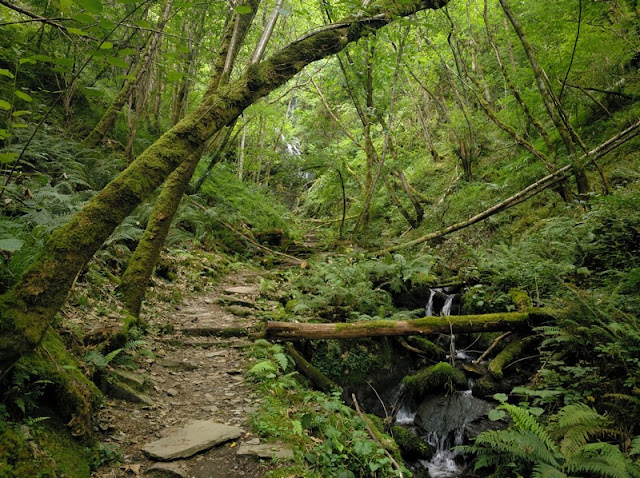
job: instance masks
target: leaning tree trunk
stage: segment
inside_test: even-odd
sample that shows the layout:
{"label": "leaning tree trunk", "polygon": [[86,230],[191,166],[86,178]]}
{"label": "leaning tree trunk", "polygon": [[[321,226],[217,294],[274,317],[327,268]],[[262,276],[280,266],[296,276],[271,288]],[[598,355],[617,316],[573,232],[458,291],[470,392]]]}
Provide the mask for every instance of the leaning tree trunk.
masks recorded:
{"label": "leaning tree trunk", "polygon": [[148,284],[150,278],[168,234],[170,227],[183,195],[200,159],[203,147],[196,151],[174,171],[168,177],[156,202],[153,211],[143,235],[133,255],[129,260],[118,289],[125,306],[130,314],[138,318]]}
{"label": "leaning tree trunk", "polygon": [[289,80],[308,64],[338,53],[350,43],[392,22],[395,18],[407,16],[421,10],[439,8],[446,4],[446,0],[420,0],[397,2],[387,0],[368,9],[367,14],[345,19],[339,23],[322,27],[294,42],[260,63],[252,66],[236,81],[205,95],[197,108],[164,134],[70,219],[67,224],[54,232],[40,254],[14,287],[0,297],[2,316],[0,323],[0,373],[12,365],[19,356],[32,350],[39,345],[59,308],[63,305],[77,275],[118,225],[146,198],[189,156],[203,146],[212,135],[239,116],[243,110]]}
{"label": "leaning tree trunk", "polygon": [[[118,289],[126,308],[134,317],[138,318],[149,280],[158,260],[176,212],[196,168],[205,147],[203,146],[193,153],[174,171],[170,174],[159,195],[144,233],[135,251],[130,259]],[[236,29],[233,36],[224,35],[218,55],[224,58],[224,63],[228,66],[221,71],[219,77],[215,69],[208,88],[217,87],[226,83],[225,79],[229,76],[234,63],[235,57],[257,11],[259,0],[252,0],[248,2],[252,13],[242,15],[242,21],[238,20],[234,23],[241,26],[240,30]],[[234,56],[231,62],[227,60],[230,55]],[[228,21],[227,26],[233,23]]]}
{"label": "leaning tree trunk", "polygon": [[143,55],[136,66],[131,79],[126,80],[122,88],[100,120],[84,141],[85,145],[91,147],[96,146],[106,134],[113,124],[117,115],[129,98],[148,70],[153,55],[163,30],[169,18],[173,0],[168,0],[166,4],[161,18],[156,26],[156,31],[149,39]]}

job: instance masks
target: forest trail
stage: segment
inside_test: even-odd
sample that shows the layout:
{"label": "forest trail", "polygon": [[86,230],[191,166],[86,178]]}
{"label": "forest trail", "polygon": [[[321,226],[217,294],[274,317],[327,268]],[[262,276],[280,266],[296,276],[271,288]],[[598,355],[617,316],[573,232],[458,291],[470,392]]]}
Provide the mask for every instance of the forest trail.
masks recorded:
{"label": "forest trail", "polygon": [[[162,330],[161,326],[168,323],[172,325],[164,334],[157,333],[144,337],[155,357],[143,360],[133,378],[134,386],[136,377],[145,379],[146,390],[140,398],[150,398],[154,404],[134,403],[126,400],[107,398],[99,420],[104,442],[117,444],[123,455],[119,466],[101,469],[92,476],[100,478],[147,476],[180,476],[192,478],[220,477],[260,477],[273,466],[270,458],[263,461],[254,456],[241,456],[237,451],[250,452],[260,441],[248,431],[250,414],[258,407],[260,400],[244,381],[249,341],[247,337],[215,337],[223,330],[249,329],[260,324],[255,315],[261,272],[244,269],[227,275],[214,289],[187,300],[180,306],[165,306],[168,310],[147,311],[146,315],[152,330]],[[208,420],[243,429],[238,438],[230,440],[187,458],[163,463],[150,459],[143,449],[150,443],[175,434],[176,430],[195,420]],[[271,454],[278,449],[268,446],[265,453]],[[154,466],[165,470],[152,472]]]}

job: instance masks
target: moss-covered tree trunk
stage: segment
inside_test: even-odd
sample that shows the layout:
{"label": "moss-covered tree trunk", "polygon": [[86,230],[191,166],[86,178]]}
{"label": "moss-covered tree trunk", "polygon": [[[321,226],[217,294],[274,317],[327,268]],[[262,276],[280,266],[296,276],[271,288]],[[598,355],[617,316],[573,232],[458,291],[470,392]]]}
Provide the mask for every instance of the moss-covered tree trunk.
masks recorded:
{"label": "moss-covered tree trunk", "polygon": [[116,117],[148,70],[163,30],[167,22],[168,22],[173,0],[168,0],[165,6],[163,13],[156,26],[155,33],[151,35],[148,41],[144,52],[131,75],[131,79],[127,79],[120,91],[94,128],[84,140],[85,146],[94,147],[99,143],[113,125]]}
{"label": "moss-covered tree trunk", "polygon": [[129,260],[118,290],[127,309],[132,316],[139,317],[140,310],[151,275],[156,265],[182,197],[201,157],[202,147],[196,151],[174,171],[169,175],[156,202],[151,217],[135,251]]}
{"label": "moss-covered tree trunk", "polygon": [[335,54],[342,50],[350,43],[392,22],[394,18],[407,16],[424,9],[443,7],[447,0],[432,0],[396,1],[386,0],[370,6],[365,13],[318,29],[294,42],[258,64],[250,66],[244,74],[235,81],[212,92],[208,91],[198,107],[163,135],[69,220],[67,224],[54,232],[40,254],[14,287],[0,298],[2,317],[0,324],[0,372],[11,366],[19,356],[30,351],[40,343],[51,323],[55,314],[65,301],[76,276],[101,245],[138,204],[151,194],[183,161],[201,148],[212,135],[239,116],[244,109],[276,88],[284,84],[308,64]]}
{"label": "moss-covered tree trunk", "polygon": [[313,339],[348,339],[385,336],[402,336],[421,335],[437,333],[470,333],[525,329],[553,319],[557,312],[543,309],[531,309],[525,312],[498,313],[479,315],[436,317],[426,317],[421,319],[396,321],[392,320],[370,320],[348,323],[301,323],[268,321],[265,330],[266,338],[286,340]]}
{"label": "moss-covered tree trunk", "polygon": [[[138,319],[149,280],[159,258],[161,250],[166,240],[170,228],[182,198],[194,173],[203,151],[204,147],[196,151],[171,174],[165,183],[159,195],[144,233],[134,253],[128,263],[120,284],[119,290],[127,310]],[[246,3],[251,9],[250,13],[236,16],[235,22],[227,22],[227,27],[232,24],[240,25],[232,36],[224,35],[218,54],[221,59],[228,66],[219,72],[214,69],[214,74],[220,76],[212,76],[209,87],[212,92],[214,87],[224,84],[233,67],[241,43],[244,39],[258,8],[259,0],[250,0]],[[229,55],[233,55],[232,61],[228,61]],[[237,18],[241,16],[244,17],[241,21]]]}

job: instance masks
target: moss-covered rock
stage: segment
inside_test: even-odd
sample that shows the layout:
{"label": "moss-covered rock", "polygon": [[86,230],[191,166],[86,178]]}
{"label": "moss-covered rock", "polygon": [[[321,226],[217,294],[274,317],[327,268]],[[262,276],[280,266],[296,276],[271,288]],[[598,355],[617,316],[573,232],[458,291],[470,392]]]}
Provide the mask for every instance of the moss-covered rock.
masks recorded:
{"label": "moss-covered rock", "polygon": [[513,303],[516,306],[517,310],[525,310],[532,307],[533,305],[532,301],[528,294],[525,290],[518,288],[513,288],[508,291],[508,295],[510,296]]}
{"label": "moss-covered rock", "polygon": [[437,364],[426,368],[414,374],[406,376],[403,381],[407,388],[416,398],[431,393],[456,389],[462,389],[466,387],[466,379],[464,373],[457,369],[454,369],[448,362],[441,362]]}
{"label": "moss-covered rock", "polygon": [[422,440],[409,429],[399,426],[394,426],[392,429],[392,433],[395,441],[400,449],[400,453],[404,460],[413,461],[420,459],[428,460],[435,454],[435,448]]}

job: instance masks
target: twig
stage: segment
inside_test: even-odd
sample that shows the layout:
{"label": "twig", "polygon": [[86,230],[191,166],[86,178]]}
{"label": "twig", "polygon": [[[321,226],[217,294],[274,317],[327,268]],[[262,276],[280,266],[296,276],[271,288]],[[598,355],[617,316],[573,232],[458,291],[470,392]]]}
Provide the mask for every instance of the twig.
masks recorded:
{"label": "twig", "polygon": [[560,102],[572,67],[574,60],[576,51],[579,39],[582,20],[582,0],[579,0],[579,9],[577,30],[574,44],[570,61],[564,80],[563,79],[561,90],[558,96],[558,102]]}
{"label": "twig", "polygon": [[368,421],[364,415],[360,408],[357,400],[355,394],[352,394],[352,399],[358,416],[362,419],[369,434],[374,441],[379,444],[382,449],[383,449],[393,465],[398,471],[401,478],[405,477],[400,466],[388,450],[384,447],[371,428]]}
{"label": "twig", "polygon": [[497,345],[500,341],[510,335],[512,332],[511,333],[510,331],[503,334],[496,338],[481,356],[473,362],[475,366],[476,365],[479,364]]}

